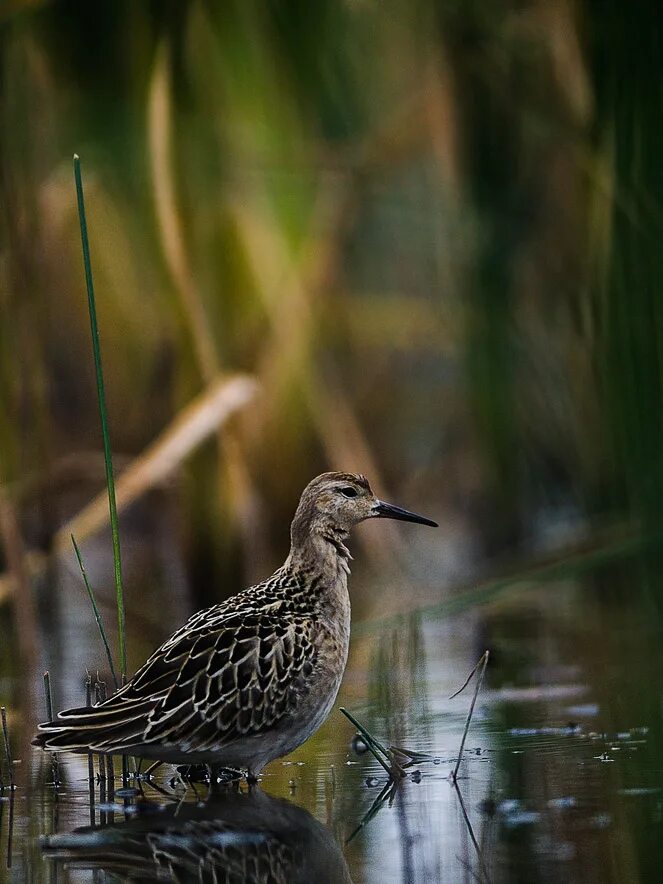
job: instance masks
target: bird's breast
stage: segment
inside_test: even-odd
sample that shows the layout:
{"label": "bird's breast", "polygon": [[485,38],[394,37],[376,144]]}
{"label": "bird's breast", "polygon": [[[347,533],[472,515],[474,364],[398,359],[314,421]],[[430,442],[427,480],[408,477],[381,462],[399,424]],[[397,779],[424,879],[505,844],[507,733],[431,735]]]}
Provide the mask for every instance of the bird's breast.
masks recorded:
{"label": "bird's breast", "polygon": [[338,585],[333,586],[328,596],[323,601],[317,613],[316,650],[318,678],[327,683],[334,696],[339,687],[347,661],[349,645],[351,616],[350,600],[345,582],[339,581]]}

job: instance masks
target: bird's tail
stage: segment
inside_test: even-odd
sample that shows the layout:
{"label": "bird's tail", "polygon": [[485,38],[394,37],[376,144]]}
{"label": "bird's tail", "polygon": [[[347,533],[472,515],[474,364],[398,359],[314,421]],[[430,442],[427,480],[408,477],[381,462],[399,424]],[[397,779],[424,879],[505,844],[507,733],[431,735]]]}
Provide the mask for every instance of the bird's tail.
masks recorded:
{"label": "bird's tail", "polygon": [[97,706],[73,708],[60,712],[55,720],[40,724],[32,743],[46,750],[56,752],[60,751],[121,753],[132,746],[141,743],[146,723],[146,719],[153,706],[153,702],[149,700],[136,701],[122,700],[119,695],[115,695]]}

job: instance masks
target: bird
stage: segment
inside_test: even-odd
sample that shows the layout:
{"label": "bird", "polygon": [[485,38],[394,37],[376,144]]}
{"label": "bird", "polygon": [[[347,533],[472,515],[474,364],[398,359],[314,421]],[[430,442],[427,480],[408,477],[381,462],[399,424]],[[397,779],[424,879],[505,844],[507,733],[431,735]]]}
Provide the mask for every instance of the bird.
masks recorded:
{"label": "bird", "polygon": [[290,527],[291,546],[285,562],[268,578],[211,607],[195,613],[155,651],[129,681],[107,699],[95,705],[62,710],[54,720],[41,724],[33,743],[47,751],[128,755],[165,763],[209,766],[211,777],[224,767],[243,772],[250,783],[256,782],[266,764],[295,750],[321,726],[333,707],[345,669],[349,650],[351,611],[348,584],[351,556],[346,543],[352,528],[368,519],[392,519],[438,527],[437,522],[378,499],[364,475],[329,471],[314,478],[303,491]]}
{"label": "bird", "polygon": [[274,798],[256,787],[249,792],[231,791],[217,792],[208,802],[182,803],[143,810],[141,805],[133,805],[137,813],[126,821],[109,825],[80,828],[70,832],[44,836],[41,842],[42,851],[50,859],[66,864],[67,869],[104,871],[116,880],[135,881],[190,881],[220,884],[315,884],[353,884],[344,856],[331,831],[303,808],[281,798]]}

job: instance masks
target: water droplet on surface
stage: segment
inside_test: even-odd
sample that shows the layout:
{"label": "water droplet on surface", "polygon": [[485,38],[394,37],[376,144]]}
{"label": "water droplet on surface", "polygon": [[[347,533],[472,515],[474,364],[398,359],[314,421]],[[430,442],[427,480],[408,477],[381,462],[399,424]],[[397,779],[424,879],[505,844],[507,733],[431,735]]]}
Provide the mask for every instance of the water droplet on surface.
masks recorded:
{"label": "water droplet on surface", "polygon": [[351,743],[351,747],[354,752],[359,755],[365,754],[368,750],[368,746],[361,734],[355,734],[352,739]]}

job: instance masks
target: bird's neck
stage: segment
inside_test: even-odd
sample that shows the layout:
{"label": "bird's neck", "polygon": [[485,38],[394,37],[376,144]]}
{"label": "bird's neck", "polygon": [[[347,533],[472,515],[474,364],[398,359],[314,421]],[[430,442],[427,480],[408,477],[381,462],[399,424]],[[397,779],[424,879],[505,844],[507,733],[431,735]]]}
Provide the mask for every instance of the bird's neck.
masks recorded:
{"label": "bird's neck", "polygon": [[345,543],[349,534],[336,526],[319,526],[315,529],[299,533],[293,530],[291,547],[286,566],[302,569],[330,579],[334,579],[340,576],[346,577],[350,570],[349,565],[352,557]]}

